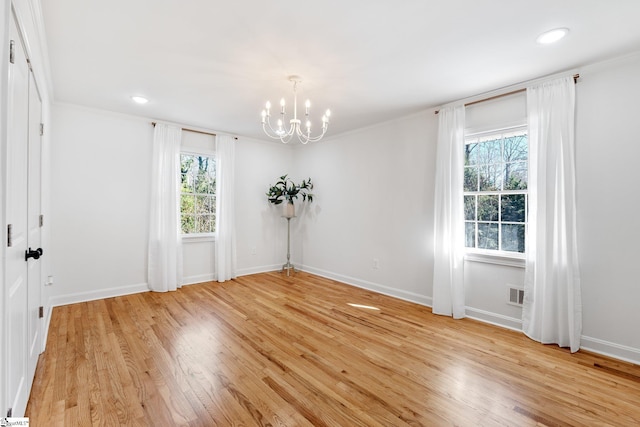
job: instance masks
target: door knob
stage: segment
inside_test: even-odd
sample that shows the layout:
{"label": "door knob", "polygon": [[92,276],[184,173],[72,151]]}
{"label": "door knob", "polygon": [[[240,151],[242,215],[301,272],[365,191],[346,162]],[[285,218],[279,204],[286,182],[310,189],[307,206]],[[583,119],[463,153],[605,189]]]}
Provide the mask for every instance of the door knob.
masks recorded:
{"label": "door knob", "polygon": [[39,248],[35,250],[31,250],[30,246],[29,249],[25,251],[25,261],[28,261],[29,258],[33,258],[36,260],[40,258],[43,254],[43,252],[42,248]]}

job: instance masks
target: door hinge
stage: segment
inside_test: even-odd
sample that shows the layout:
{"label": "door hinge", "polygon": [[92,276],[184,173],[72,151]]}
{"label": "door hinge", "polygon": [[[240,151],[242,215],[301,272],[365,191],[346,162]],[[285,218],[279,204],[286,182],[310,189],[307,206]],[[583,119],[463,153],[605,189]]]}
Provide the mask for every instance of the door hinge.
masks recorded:
{"label": "door hinge", "polygon": [[39,309],[39,318],[43,318],[44,316],[44,310],[43,306],[40,306]]}
{"label": "door hinge", "polygon": [[42,122],[40,125],[40,135],[43,136],[44,134],[44,125]]}
{"label": "door hinge", "polygon": [[9,60],[11,64],[14,64],[15,62],[15,42],[14,40],[10,40],[10,45]]}
{"label": "door hinge", "polygon": [[12,247],[12,224],[8,224],[7,227],[7,245],[8,247]]}
{"label": "door hinge", "polygon": [[6,418],[7,416],[7,418],[11,418],[12,416],[12,408],[9,408],[7,412]]}
{"label": "door hinge", "polygon": [[42,214],[40,214],[39,219],[39,227],[43,227],[44,223],[44,215]]}

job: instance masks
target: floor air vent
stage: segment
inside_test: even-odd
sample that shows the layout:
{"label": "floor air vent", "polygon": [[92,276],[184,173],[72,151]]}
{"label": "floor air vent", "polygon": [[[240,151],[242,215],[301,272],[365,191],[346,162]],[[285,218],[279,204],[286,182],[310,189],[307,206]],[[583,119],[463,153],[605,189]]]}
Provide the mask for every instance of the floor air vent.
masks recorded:
{"label": "floor air vent", "polygon": [[524,290],[519,288],[516,288],[509,286],[509,303],[515,305],[521,306],[523,305],[524,295]]}

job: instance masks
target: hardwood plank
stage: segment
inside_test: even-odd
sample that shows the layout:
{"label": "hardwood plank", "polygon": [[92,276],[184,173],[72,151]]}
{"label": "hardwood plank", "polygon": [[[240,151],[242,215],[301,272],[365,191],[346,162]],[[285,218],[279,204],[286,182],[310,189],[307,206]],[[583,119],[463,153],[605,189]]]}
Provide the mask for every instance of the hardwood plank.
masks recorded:
{"label": "hardwood plank", "polygon": [[[570,354],[567,350],[534,342],[519,333],[467,319],[455,321],[446,317],[432,315],[429,308],[301,272],[289,278],[276,272],[241,277],[228,282],[191,285],[170,293],[144,293],[54,308],[46,351],[40,358],[27,412],[32,425],[89,425],[282,426],[418,426],[460,425],[519,426],[640,425],[640,367],[585,352]],[[371,306],[379,310],[352,307],[349,303]]]}

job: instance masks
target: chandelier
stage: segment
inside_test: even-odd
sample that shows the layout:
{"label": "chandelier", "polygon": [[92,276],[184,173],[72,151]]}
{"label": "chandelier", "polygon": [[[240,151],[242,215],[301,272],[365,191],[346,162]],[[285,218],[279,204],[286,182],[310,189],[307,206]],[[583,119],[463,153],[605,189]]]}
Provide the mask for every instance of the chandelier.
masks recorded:
{"label": "chandelier", "polygon": [[302,122],[297,115],[297,93],[296,95],[297,84],[301,82],[301,77],[293,75],[287,79],[293,83],[294,100],[293,111],[293,118],[290,119],[288,126],[286,123],[286,116],[285,101],[283,97],[280,102],[280,116],[274,129],[270,121],[271,115],[271,103],[267,100],[266,107],[262,112],[262,126],[266,135],[274,139],[278,139],[284,143],[289,143],[295,134],[302,144],[306,144],[311,141],[318,141],[324,136],[327,130],[331,112],[328,108],[322,118],[322,133],[315,136],[311,136],[311,130],[312,124],[309,118],[310,104],[309,100],[305,101],[304,130],[302,127]]}

